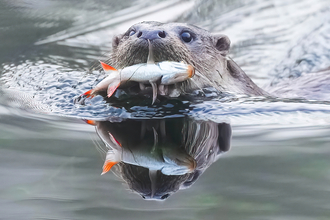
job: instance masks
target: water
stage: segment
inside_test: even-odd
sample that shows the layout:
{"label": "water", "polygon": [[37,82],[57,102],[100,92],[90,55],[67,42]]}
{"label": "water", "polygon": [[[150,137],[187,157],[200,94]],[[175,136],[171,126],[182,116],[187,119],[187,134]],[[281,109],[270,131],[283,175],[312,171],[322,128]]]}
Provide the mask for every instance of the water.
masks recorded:
{"label": "water", "polygon": [[[228,1],[155,1],[148,3],[141,1],[69,1],[12,1],[2,0],[0,4],[0,58],[2,79],[6,81],[0,101],[0,153],[0,219],[220,219],[328,219],[330,214],[329,187],[330,180],[329,143],[330,122],[329,89],[325,83],[323,95],[308,99],[229,97],[197,98],[192,102],[182,102],[178,100],[165,101],[157,106],[137,106],[132,102],[120,108],[105,102],[100,97],[87,102],[85,106],[77,106],[71,100],[97,83],[103,76],[96,67],[97,60],[106,57],[111,47],[111,37],[116,33],[124,32],[130,25],[143,20],[174,21],[193,23],[214,32],[227,34],[232,42],[231,56],[256,83],[269,91],[284,87],[288,78],[294,81],[300,77],[314,77],[309,73],[329,68],[330,50],[328,45],[330,24],[329,15],[330,6],[327,0],[279,1],[244,0]],[[119,152],[128,152],[122,162],[112,168],[113,171],[100,176],[108,148],[101,140],[102,134],[105,141]],[[187,174],[186,168],[192,165],[185,151],[196,158],[196,171],[192,174]],[[146,167],[155,164],[165,173],[181,174],[167,178],[159,171],[150,173]],[[111,121],[88,124],[81,118]],[[150,198],[152,193],[154,199],[169,196],[165,201],[144,200]],[[129,181],[128,171],[139,174]],[[144,166],[138,168],[129,164],[137,161]],[[168,163],[159,163],[159,158],[167,158]]]}

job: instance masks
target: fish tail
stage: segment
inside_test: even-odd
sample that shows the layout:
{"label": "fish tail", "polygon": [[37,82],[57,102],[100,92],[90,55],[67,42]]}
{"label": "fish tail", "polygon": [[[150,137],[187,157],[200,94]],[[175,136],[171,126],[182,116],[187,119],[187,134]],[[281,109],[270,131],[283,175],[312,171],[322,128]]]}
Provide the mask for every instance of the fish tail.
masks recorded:
{"label": "fish tail", "polygon": [[119,162],[114,161],[116,162],[114,162],[109,160],[106,160],[103,166],[103,169],[101,175],[103,175],[109,171],[110,171],[113,166]]}
{"label": "fish tail", "polygon": [[101,175],[103,175],[109,171],[110,171],[113,166],[120,162],[120,158],[118,158],[118,152],[117,155],[114,151],[110,150],[107,153],[107,155],[104,163],[103,168]]}

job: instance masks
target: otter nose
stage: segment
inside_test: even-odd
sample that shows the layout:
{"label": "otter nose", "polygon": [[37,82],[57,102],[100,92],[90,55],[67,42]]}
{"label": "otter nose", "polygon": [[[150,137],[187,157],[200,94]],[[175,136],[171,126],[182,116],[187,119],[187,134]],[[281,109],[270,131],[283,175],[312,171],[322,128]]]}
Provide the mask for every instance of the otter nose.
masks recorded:
{"label": "otter nose", "polygon": [[156,30],[147,30],[143,31],[139,31],[137,35],[138,38],[140,38],[152,40],[157,39],[164,38],[166,37],[166,33],[164,31]]}

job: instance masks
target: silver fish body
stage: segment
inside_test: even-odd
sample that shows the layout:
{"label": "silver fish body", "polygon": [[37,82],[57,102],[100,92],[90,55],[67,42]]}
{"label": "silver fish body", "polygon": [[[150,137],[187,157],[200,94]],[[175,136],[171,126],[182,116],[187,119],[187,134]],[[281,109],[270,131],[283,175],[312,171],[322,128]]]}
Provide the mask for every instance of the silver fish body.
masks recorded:
{"label": "silver fish body", "polygon": [[182,63],[170,61],[165,61],[155,64],[138,64],[131,66],[125,68],[119,71],[120,76],[122,81],[126,81],[130,80],[136,82],[147,83],[151,81],[157,81],[161,79],[161,84],[166,85],[177,83],[188,79],[192,77],[194,73],[193,71],[193,67],[190,65]]}
{"label": "silver fish body", "polygon": [[148,64],[146,63],[133,65],[116,71],[106,71],[110,75],[100,82],[95,88],[106,89],[111,82],[116,79],[119,79],[121,84],[127,81],[132,81],[144,83],[149,83],[150,81],[155,82],[161,79],[161,84],[168,85],[184,81],[192,77],[194,73],[194,70],[192,66],[187,64],[177,62],[169,61],[165,61],[155,64]]}

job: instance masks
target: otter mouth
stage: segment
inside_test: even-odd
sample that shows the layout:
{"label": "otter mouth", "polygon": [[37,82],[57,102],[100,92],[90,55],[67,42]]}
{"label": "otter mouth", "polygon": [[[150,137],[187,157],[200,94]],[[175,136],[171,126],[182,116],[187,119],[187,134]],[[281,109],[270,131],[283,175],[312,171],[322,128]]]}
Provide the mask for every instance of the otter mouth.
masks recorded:
{"label": "otter mouth", "polygon": [[151,84],[143,83],[140,82],[130,81],[124,84],[119,87],[114,95],[117,99],[125,99],[129,98],[129,99],[133,98],[137,96],[142,97],[144,97],[144,99],[152,99],[151,105],[155,103],[157,99],[160,100],[160,96],[163,97],[177,98],[178,97],[182,94],[181,83],[166,85],[161,84],[160,80],[159,80],[154,84],[157,86],[152,86]]}
{"label": "otter mouth", "polygon": [[[128,95],[140,95],[148,97],[150,97],[154,94],[154,90],[151,84],[140,83],[138,82],[131,81],[126,84],[121,85],[115,95],[117,98],[121,95],[123,94]],[[165,96],[170,97],[177,97],[181,94],[180,86],[177,84],[166,85],[160,84],[160,80],[159,82],[156,82],[157,86],[157,95]]]}
{"label": "otter mouth", "polygon": [[[181,58],[185,56],[179,55],[178,54],[173,47],[165,44],[158,40],[151,40],[140,39],[132,45],[127,52],[129,55],[126,54],[125,59],[121,60],[119,66],[123,66],[123,68],[134,65],[139,64],[154,65],[161,62],[165,61],[169,61],[186,63],[186,60]],[[153,81],[150,79],[154,76],[151,73],[149,83],[131,80],[123,85],[119,86],[118,90],[124,90],[126,94],[130,95],[135,94],[144,95],[148,95],[152,94],[152,104],[156,101],[157,95],[173,97],[178,97],[183,92],[181,91],[182,83],[186,80],[183,76],[181,81],[175,78],[173,73],[173,79],[167,76],[167,84],[162,84],[163,78],[165,76],[161,76],[158,80]],[[187,75],[190,79],[194,73],[194,68],[190,65],[187,71]],[[160,74],[159,72],[155,72],[155,75]]]}

